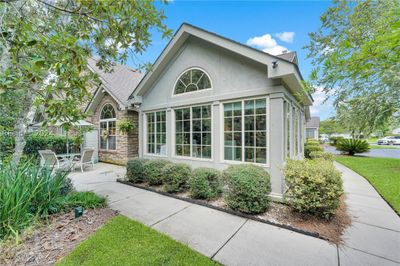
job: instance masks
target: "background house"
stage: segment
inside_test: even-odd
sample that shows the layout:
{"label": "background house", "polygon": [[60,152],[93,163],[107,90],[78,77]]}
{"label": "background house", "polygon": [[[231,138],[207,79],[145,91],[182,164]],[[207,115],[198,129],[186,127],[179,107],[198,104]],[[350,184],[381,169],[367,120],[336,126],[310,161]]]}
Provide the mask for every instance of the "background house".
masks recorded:
{"label": "background house", "polygon": [[319,137],[320,117],[311,117],[311,118],[306,124],[306,138],[314,139],[318,140],[319,138]]}

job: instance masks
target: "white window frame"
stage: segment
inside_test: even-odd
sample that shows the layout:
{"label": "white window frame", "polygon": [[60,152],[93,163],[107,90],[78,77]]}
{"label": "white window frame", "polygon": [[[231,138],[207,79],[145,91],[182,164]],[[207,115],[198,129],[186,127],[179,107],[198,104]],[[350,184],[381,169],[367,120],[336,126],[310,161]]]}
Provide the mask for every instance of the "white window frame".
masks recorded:
{"label": "white window frame", "polygon": [[[266,167],[270,167],[270,135],[271,137],[270,130],[271,130],[270,123],[270,96],[259,96],[257,97],[244,98],[226,101],[220,103],[220,122],[221,120],[220,140],[221,160],[223,163],[230,164],[252,164],[261,166]],[[245,124],[244,113],[244,102],[250,100],[256,100],[259,99],[266,99],[266,127],[267,125],[266,134],[267,134],[266,139],[266,163],[247,162],[244,160],[245,156],[245,136],[244,132],[245,132],[244,128]],[[225,160],[225,149],[224,132],[225,134],[224,125],[224,104],[231,103],[235,102],[241,102],[242,108],[242,122],[241,126],[242,130],[242,140],[241,145],[242,151],[242,160],[240,161],[229,160]]]}
{"label": "white window frame", "polygon": [[[213,112],[213,104],[211,103],[206,103],[204,104],[194,105],[175,107],[173,110],[173,117],[172,122],[173,120],[172,132],[173,144],[172,157],[174,158],[190,160],[206,161],[209,162],[213,161],[214,142],[213,135],[213,119],[214,121]],[[193,154],[192,148],[193,144],[192,142],[193,132],[193,125],[192,120],[193,122],[192,109],[194,107],[201,107],[203,106],[210,106],[211,113],[210,117],[211,121],[211,129],[210,133],[211,137],[211,157],[209,158],[194,157]],[[176,110],[182,109],[186,109],[184,108],[189,108],[190,110],[190,156],[186,156],[178,155],[176,153]]]}
{"label": "white window frame", "polygon": [[[179,97],[183,95],[188,95],[211,90],[213,89],[213,83],[211,77],[208,72],[203,69],[204,68],[196,67],[190,67],[181,72],[175,82],[172,90],[172,97]],[[210,88],[199,90],[188,92],[181,93],[179,94],[175,94],[175,92],[176,86],[183,74],[184,74],[188,71],[190,71],[191,70],[199,70],[203,72],[208,78],[210,82]]]}
{"label": "white window frame", "polygon": [[[102,151],[107,151],[116,152],[117,150],[118,145],[117,140],[118,140],[117,123],[117,115],[116,108],[110,103],[105,103],[102,107],[100,112],[99,119],[99,136],[100,134],[99,141],[99,150]],[[101,148],[101,123],[104,122],[106,123],[107,127],[107,131],[109,131],[109,122],[112,122],[115,121],[115,149],[109,149],[109,141],[107,138],[106,144],[106,148]],[[102,112],[103,110],[107,105],[109,105],[114,109],[115,117],[116,118],[102,119],[101,118]]]}
{"label": "white window frame", "polygon": [[[144,127],[143,131],[144,131],[143,137],[145,138],[143,139],[144,145],[144,155],[147,156],[152,156],[161,157],[165,158],[168,157],[168,130],[167,132],[168,125],[167,127],[168,121],[168,117],[167,115],[168,113],[166,109],[162,109],[160,110],[156,110],[148,111],[144,112],[144,124],[143,122]],[[166,137],[166,150],[165,154],[149,153],[148,150],[148,114],[156,114],[157,112],[161,112],[164,111],[165,113],[166,121],[166,127],[165,131]],[[157,143],[154,144],[157,145]]]}

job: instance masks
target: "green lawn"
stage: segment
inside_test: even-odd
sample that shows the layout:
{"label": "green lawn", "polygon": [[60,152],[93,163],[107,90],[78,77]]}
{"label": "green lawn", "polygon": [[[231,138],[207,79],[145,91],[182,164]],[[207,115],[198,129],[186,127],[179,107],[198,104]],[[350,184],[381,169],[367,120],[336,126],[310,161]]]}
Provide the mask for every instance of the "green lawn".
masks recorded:
{"label": "green lawn", "polygon": [[337,156],[336,159],[338,162],[343,164],[366,178],[384,198],[388,201],[398,214],[400,214],[400,159],[382,158],[359,157],[343,156]]}
{"label": "green lawn", "polygon": [[217,263],[182,244],[144,225],[129,219],[119,214],[88,239],[83,242],[57,265],[141,265],[218,265]]}
{"label": "green lawn", "polygon": [[384,145],[370,145],[370,148],[373,149],[400,149],[400,146],[396,146]]}

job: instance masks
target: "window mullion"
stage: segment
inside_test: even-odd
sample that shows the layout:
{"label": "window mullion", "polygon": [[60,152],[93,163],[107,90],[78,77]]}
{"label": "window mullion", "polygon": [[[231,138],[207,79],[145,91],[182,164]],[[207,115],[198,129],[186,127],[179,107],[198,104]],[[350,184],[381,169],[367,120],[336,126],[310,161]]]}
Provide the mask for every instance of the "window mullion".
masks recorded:
{"label": "window mullion", "polygon": [[189,142],[190,148],[190,157],[194,156],[192,154],[192,147],[193,149],[192,145],[193,131],[193,127],[192,123],[193,125],[192,112],[192,108],[194,107],[190,107],[190,138]]}

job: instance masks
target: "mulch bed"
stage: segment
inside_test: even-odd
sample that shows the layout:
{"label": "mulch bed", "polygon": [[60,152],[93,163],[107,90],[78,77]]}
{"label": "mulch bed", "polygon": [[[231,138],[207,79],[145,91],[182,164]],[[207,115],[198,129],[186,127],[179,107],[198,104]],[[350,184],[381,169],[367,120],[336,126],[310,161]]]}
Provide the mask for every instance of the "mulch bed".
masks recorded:
{"label": "mulch bed", "polygon": [[102,208],[98,209],[85,210],[83,216],[77,219],[74,218],[74,211],[63,214],[52,215],[45,224],[28,232],[21,236],[21,244],[15,246],[15,242],[3,243],[0,247],[0,265],[52,265],[73,250],[79,243],[87,238],[110,219],[116,215],[116,212],[108,208]]}
{"label": "mulch bed", "polygon": [[345,201],[345,195],[342,195],[340,202],[340,206],[333,217],[329,220],[324,219],[308,215],[301,214],[292,210],[289,206],[278,202],[271,202],[267,212],[256,215],[251,215],[231,210],[227,205],[222,197],[215,200],[205,201],[207,200],[199,200],[191,198],[189,192],[184,192],[175,194],[165,193],[162,186],[150,186],[146,183],[134,184],[125,180],[119,179],[118,182],[149,190],[168,196],[187,201],[204,206],[209,207],[236,215],[262,222],[278,226],[294,231],[323,239],[335,244],[341,245],[343,242],[342,236],[345,230],[351,223],[351,219],[347,212],[347,207]]}

